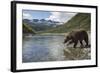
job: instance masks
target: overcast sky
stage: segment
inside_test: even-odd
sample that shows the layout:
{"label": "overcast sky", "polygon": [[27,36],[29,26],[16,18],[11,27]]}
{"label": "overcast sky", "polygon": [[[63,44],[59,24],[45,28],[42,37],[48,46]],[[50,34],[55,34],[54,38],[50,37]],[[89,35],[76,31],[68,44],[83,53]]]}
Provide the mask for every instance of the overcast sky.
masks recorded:
{"label": "overcast sky", "polygon": [[41,11],[27,10],[23,10],[23,19],[27,19],[31,20],[34,19],[40,19],[51,20],[56,21],[63,22],[63,23],[68,21],[69,20],[78,13],[65,12],[57,12],[45,11]]}

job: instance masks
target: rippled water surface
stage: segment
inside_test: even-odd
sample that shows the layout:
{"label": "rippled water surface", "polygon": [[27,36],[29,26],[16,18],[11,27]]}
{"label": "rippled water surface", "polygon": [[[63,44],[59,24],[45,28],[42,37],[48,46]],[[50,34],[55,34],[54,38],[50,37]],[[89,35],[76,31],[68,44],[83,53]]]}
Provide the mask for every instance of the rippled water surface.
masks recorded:
{"label": "rippled water surface", "polygon": [[64,55],[63,57],[64,54],[63,53],[64,43],[63,45],[64,36],[33,36],[31,37],[25,37],[23,40],[23,50],[22,54],[23,58],[23,62],[32,62],[47,61],[53,61],[60,60],[64,60]]}
{"label": "rippled water surface", "polygon": [[[36,35],[34,36],[26,37],[23,39],[23,43],[22,56],[22,60],[24,63],[29,62],[36,62],[51,61],[55,61],[70,60],[80,60],[87,59],[91,59],[91,49],[89,48],[78,48],[80,47],[74,48],[71,46],[74,44],[69,45],[72,47],[69,47],[64,44],[63,43],[65,37],[63,36],[42,36],[44,35],[40,36],[36,36]],[[80,45],[79,42],[78,45]]]}

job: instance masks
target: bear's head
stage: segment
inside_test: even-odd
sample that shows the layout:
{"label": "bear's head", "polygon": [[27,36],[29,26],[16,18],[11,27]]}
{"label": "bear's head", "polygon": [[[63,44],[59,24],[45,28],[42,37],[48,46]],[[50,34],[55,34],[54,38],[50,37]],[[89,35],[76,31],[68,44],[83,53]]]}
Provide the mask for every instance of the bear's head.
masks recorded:
{"label": "bear's head", "polygon": [[73,38],[70,37],[72,36],[67,35],[66,38],[65,38],[63,43],[65,44],[66,43]]}

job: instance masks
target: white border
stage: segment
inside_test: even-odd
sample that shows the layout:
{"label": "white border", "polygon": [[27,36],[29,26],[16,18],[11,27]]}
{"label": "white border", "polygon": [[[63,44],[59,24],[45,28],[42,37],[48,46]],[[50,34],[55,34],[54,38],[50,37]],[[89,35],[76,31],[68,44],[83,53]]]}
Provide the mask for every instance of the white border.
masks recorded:
{"label": "white border", "polygon": [[[96,53],[96,44],[95,46],[96,40],[96,36],[94,36],[96,32],[96,19],[95,21],[96,17],[96,10],[92,8],[88,8],[76,7],[69,7],[65,6],[67,7],[63,6],[65,7],[61,6],[62,7],[58,6],[51,6],[39,5],[35,5],[21,4],[17,4],[17,10],[16,8],[17,12],[16,10],[17,15],[16,20],[17,18],[16,22],[17,34],[17,39],[16,41],[17,45],[16,49],[17,55],[16,59],[17,65],[16,63],[17,67],[17,70],[26,69],[34,69],[45,68],[60,67],[65,67],[78,66],[93,65],[97,64],[96,63],[96,55],[95,57]],[[41,62],[43,63],[39,62],[27,63],[22,63],[22,9],[33,10],[38,10],[53,11],[60,11],[75,12],[90,13],[91,13],[91,31],[92,29],[91,34],[91,43],[92,41],[91,46],[91,60],[87,60],[71,61],[64,61],[48,62]]]}

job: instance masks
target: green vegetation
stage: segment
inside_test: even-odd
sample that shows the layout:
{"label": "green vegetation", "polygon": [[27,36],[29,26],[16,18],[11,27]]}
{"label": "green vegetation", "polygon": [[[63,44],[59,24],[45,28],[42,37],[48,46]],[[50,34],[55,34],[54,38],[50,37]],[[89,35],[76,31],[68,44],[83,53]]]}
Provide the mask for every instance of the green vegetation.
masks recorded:
{"label": "green vegetation", "polygon": [[46,24],[42,24],[41,22],[41,24],[29,23],[28,19],[26,22],[24,19],[23,24],[23,33],[32,34],[36,34],[51,33],[64,33],[74,30],[85,29],[86,31],[90,31],[91,19],[91,14],[89,13],[79,13],[77,14],[71,19],[67,22],[62,25],[57,26],[52,28],[51,26],[47,26]]}
{"label": "green vegetation", "polygon": [[47,32],[52,33],[63,33],[77,29],[84,29],[88,31],[89,29],[90,31],[91,19],[91,14],[89,13],[79,13],[70,20],[63,25],[56,27],[53,29],[45,31],[45,32],[49,33]]}
{"label": "green vegetation", "polygon": [[23,26],[23,33],[26,34],[36,34],[36,31],[31,28],[31,27],[24,23]]}

